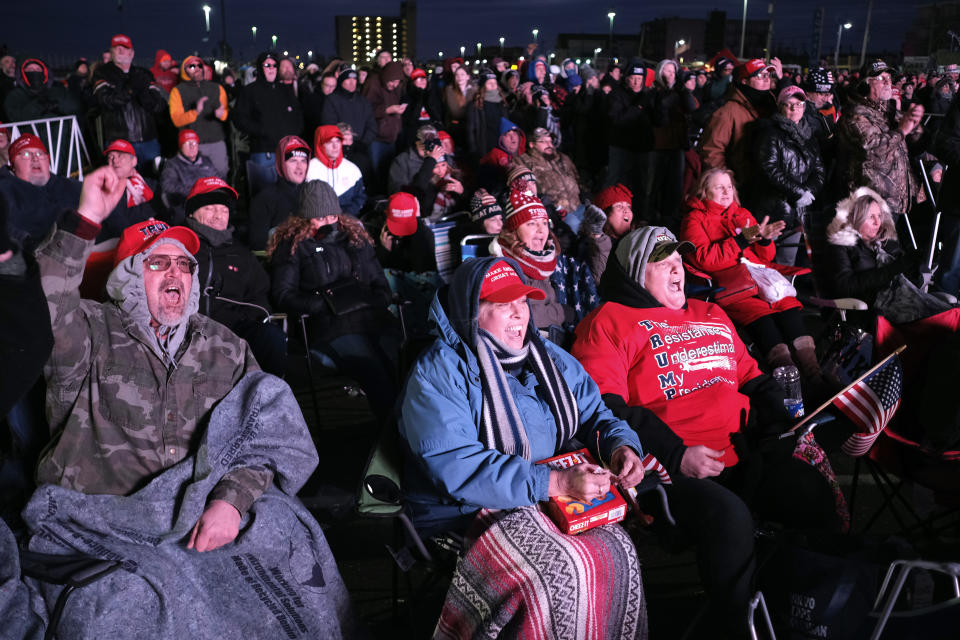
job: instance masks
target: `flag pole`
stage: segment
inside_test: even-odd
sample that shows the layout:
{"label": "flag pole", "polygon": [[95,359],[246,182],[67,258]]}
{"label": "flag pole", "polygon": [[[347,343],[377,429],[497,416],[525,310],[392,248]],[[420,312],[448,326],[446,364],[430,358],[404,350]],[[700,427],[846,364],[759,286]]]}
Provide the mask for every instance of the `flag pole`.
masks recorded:
{"label": "flag pole", "polygon": [[906,345],[902,345],[895,350],[874,366],[839,392],[830,397],[827,401],[790,429],[779,436],[778,439],[784,439],[793,435],[802,427],[821,411],[832,404],[833,400],[863,380],[881,367],[894,356],[899,354],[906,349]]}

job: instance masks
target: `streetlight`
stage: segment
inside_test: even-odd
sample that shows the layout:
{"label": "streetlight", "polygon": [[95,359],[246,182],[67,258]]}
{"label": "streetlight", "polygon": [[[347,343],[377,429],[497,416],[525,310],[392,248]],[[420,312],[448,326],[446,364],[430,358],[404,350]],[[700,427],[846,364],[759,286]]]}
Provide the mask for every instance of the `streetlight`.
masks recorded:
{"label": "streetlight", "polygon": [[465,53],[465,46],[461,44],[460,49],[461,57],[464,57]]}
{"label": "streetlight", "polygon": [[841,38],[843,30],[848,30],[853,27],[851,22],[845,22],[838,25],[838,29],[836,43],[834,58],[834,67],[838,69],[838,63],[839,53]]}
{"label": "streetlight", "polygon": [[532,28],[532,33],[534,40],[534,42],[538,42],[539,29],[538,28],[534,28],[533,30]]}
{"label": "streetlight", "polygon": [[307,54],[310,59],[312,60],[313,56],[313,52],[312,50],[308,50]]}
{"label": "streetlight", "polygon": [[616,15],[612,8],[608,11],[607,16],[609,20],[609,27],[608,48],[612,48],[613,29],[614,19]]}
{"label": "streetlight", "polygon": [[443,58],[443,51],[438,51],[438,58],[441,59]]}
{"label": "streetlight", "polygon": [[601,47],[598,47],[594,49],[594,57],[598,56],[602,49]]}
{"label": "streetlight", "polygon": [[745,34],[747,15],[747,10],[748,0],[744,0],[744,4],[742,21],[741,38],[739,56],[742,59],[744,56]]}
{"label": "streetlight", "polygon": [[501,36],[499,37],[500,49],[500,53],[502,57],[504,47],[505,39],[505,37]]}
{"label": "streetlight", "polygon": [[276,35],[273,35],[271,36],[272,40],[272,48],[274,48],[274,50],[277,46],[277,41],[278,39]]}
{"label": "streetlight", "polygon": [[253,41],[255,44],[256,40],[257,32],[257,28],[256,26],[252,26],[251,28]]}
{"label": "streetlight", "polygon": [[481,54],[481,42],[477,42],[476,45],[477,53],[477,57],[479,58]]}
{"label": "streetlight", "polygon": [[211,7],[205,4],[205,5],[201,6],[205,16],[205,23],[206,31],[209,35],[210,29],[210,15]]}

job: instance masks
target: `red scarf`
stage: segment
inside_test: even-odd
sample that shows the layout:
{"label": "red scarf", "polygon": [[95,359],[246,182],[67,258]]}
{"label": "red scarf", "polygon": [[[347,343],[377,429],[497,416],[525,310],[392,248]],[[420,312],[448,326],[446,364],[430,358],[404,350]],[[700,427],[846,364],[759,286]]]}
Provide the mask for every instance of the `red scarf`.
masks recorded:
{"label": "red scarf", "polygon": [[126,188],[127,200],[127,207],[131,208],[149,201],[153,198],[153,192],[142,177],[138,173],[134,172],[127,180]]}
{"label": "red scarf", "polygon": [[523,271],[529,278],[540,281],[549,279],[556,267],[557,259],[556,245],[551,236],[542,252],[533,252],[524,245],[519,245],[519,251],[515,254],[509,247],[501,246],[504,256],[512,258],[519,263]]}

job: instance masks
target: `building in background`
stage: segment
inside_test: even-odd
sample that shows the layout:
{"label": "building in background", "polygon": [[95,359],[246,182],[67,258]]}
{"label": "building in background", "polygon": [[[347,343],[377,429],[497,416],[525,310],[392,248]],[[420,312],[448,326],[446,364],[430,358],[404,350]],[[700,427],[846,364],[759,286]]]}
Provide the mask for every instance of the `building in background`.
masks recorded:
{"label": "building in background", "polygon": [[[715,10],[709,13],[706,19],[696,19],[675,17],[655,19],[642,24],[642,56],[654,61],[666,58],[678,58],[688,62],[696,60],[707,60],[724,48],[739,53],[742,24],[741,18],[728,18],[726,12]],[[765,57],[770,22],[766,19],[747,19],[746,24],[746,34],[744,48],[744,58]]]}
{"label": "building in background", "polygon": [[390,51],[395,59],[406,57],[416,58],[416,2],[411,0],[400,3],[400,16],[346,15],[335,16],[336,43],[338,55],[345,60],[359,65],[371,63],[379,50]]}

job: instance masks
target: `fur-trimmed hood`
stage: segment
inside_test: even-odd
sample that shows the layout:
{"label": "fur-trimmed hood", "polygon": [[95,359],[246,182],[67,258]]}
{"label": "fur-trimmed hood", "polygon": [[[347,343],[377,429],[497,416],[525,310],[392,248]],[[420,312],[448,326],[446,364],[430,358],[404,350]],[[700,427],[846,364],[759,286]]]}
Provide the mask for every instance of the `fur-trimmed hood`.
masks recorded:
{"label": "fur-trimmed hood", "polygon": [[850,213],[856,200],[865,196],[870,196],[880,204],[884,219],[881,228],[888,228],[888,237],[892,231],[895,238],[895,227],[890,208],[882,197],[873,189],[864,186],[858,188],[849,196],[838,203],[835,216],[828,226],[826,234],[827,240],[830,244],[841,246],[855,246],[861,237],[859,231],[853,227],[852,223],[849,219]]}

